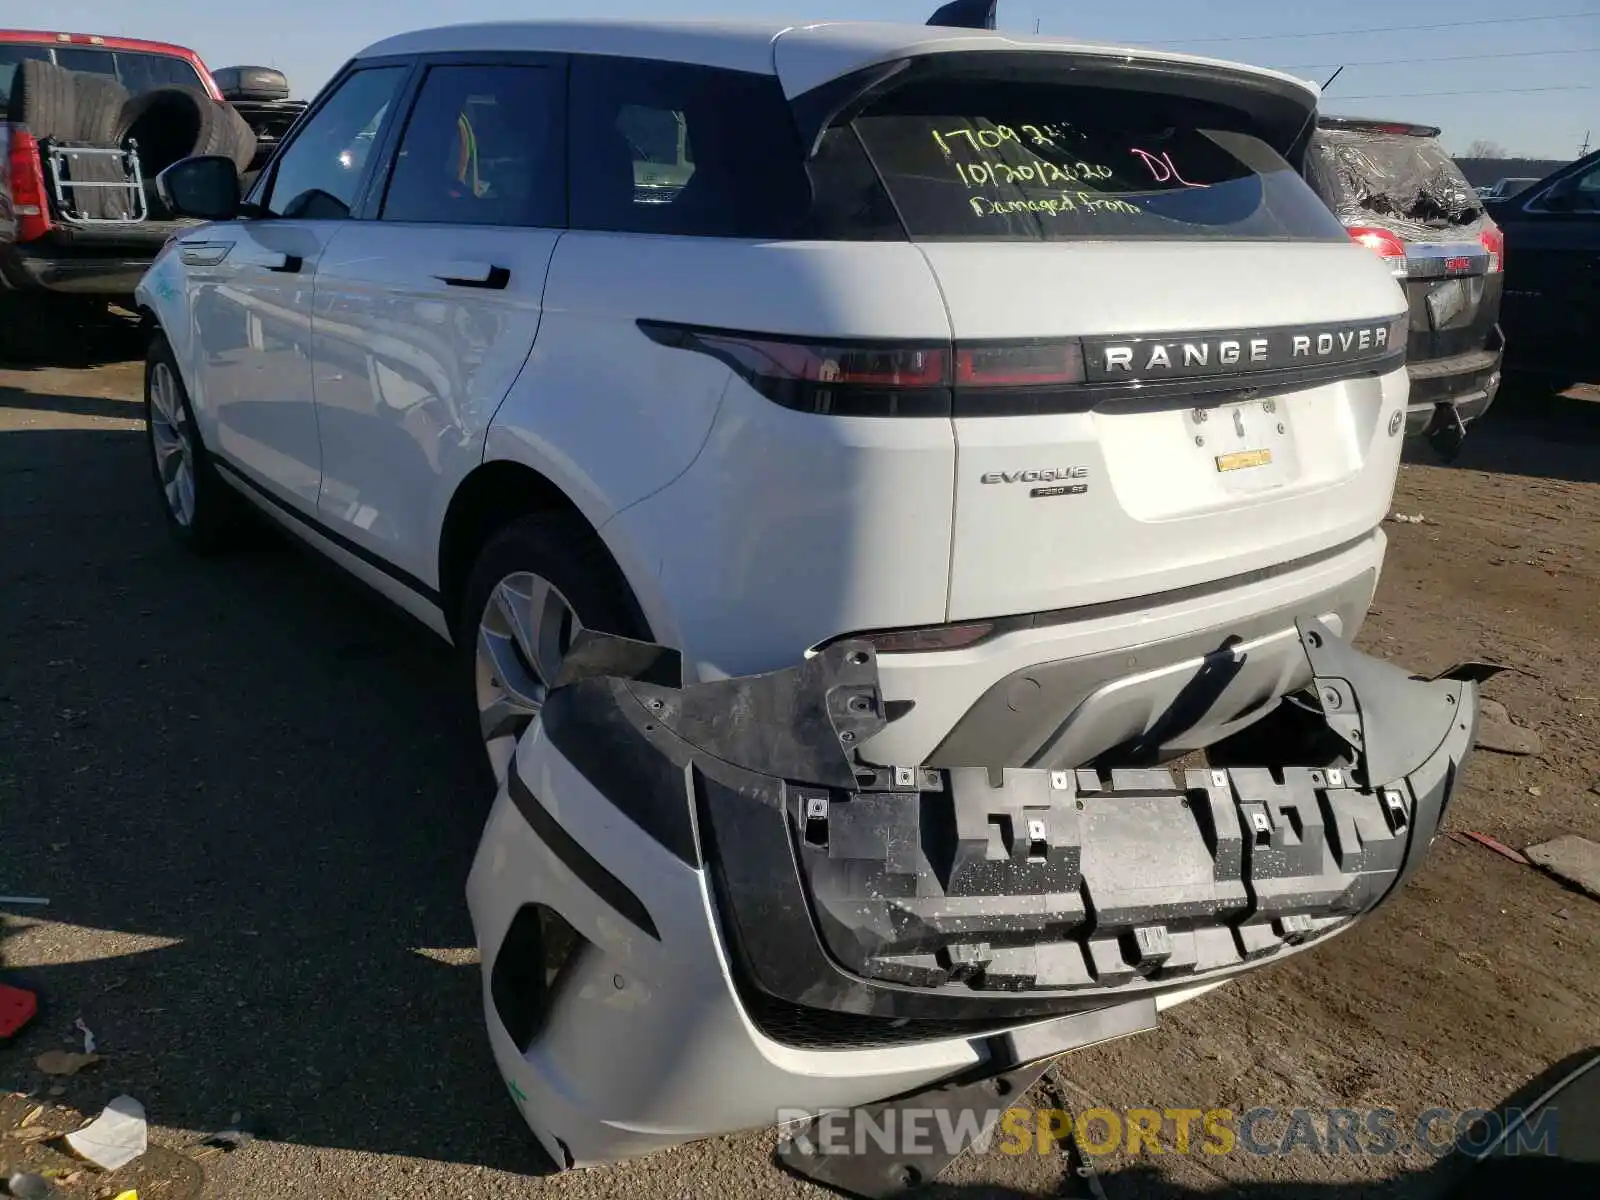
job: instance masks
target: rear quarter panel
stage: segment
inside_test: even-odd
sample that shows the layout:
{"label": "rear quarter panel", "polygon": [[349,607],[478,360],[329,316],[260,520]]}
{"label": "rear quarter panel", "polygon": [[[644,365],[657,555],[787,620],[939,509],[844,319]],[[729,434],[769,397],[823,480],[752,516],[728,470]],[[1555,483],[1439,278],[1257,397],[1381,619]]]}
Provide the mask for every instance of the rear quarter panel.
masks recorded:
{"label": "rear quarter panel", "polygon": [[[933,615],[943,615],[954,441],[948,419],[860,419],[872,428],[845,432],[845,420],[792,412],[764,399],[715,358],[653,343],[637,328],[639,318],[753,333],[948,341],[946,311],[923,256],[910,243],[787,243],[570,232],[557,247],[545,294],[545,313],[533,355],[490,429],[487,458],[521,460],[549,476],[597,526],[629,578],[658,638],[690,637],[680,620],[719,645],[742,643],[743,651],[726,659],[734,671],[763,658],[756,631],[726,628],[729,613],[761,613],[785,648],[769,665],[791,661],[808,643],[789,644],[781,624],[825,630],[832,619],[850,621],[868,612],[826,613],[849,588],[831,566],[873,520],[922,564],[929,587],[905,585]],[[888,472],[873,480],[860,473],[885,460],[872,446],[913,443],[911,478],[938,498],[921,520],[888,492]],[[828,548],[798,582],[770,564],[805,562],[808,550]],[[863,520],[863,488],[885,501]]]}

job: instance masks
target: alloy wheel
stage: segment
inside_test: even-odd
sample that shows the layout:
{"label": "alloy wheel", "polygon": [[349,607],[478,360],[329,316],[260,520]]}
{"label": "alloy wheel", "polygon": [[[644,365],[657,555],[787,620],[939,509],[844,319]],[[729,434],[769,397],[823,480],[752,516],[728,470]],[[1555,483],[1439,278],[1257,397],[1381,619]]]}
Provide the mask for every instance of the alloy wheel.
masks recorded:
{"label": "alloy wheel", "polygon": [[519,739],[541,710],[550,685],[581,626],[570,603],[552,583],[533,572],[517,572],[504,577],[491,592],[480,618],[475,656],[475,683],[481,733],[497,783],[504,781]]}

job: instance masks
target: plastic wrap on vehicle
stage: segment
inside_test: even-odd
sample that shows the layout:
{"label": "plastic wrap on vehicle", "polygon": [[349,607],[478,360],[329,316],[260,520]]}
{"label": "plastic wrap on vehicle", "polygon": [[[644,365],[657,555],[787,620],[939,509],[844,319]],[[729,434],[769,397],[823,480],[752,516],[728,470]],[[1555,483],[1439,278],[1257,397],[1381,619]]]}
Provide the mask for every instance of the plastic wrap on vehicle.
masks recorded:
{"label": "plastic wrap on vehicle", "polygon": [[1377,226],[1409,240],[1428,240],[1445,231],[1474,237],[1486,220],[1483,204],[1453,160],[1435,140],[1378,132],[1320,129],[1312,146],[1313,165],[1320,191],[1344,224]]}

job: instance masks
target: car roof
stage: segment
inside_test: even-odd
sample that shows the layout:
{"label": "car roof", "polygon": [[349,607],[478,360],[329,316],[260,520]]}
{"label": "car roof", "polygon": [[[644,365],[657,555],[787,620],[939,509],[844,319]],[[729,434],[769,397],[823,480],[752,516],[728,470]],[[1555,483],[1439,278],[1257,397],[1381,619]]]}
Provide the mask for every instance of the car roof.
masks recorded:
{"label": "car roof", "polygon": [[360,51],[356,59],[438,52],[488,50],[617,55],[778,75],[774,43],[784,42],[783,83],[792,96],[864,67],[897,58],[944,52],[991,50],[1069,52],[1139,61],[1212,65],[1236,73],[1289,82],[1316,96],[1320,91],[1314,83],[1269,69],[1166,51],[972,29],[871,22],[825,22],[789,23],[767,20],[538,20],[450,25],[419,30],[387,38]]}

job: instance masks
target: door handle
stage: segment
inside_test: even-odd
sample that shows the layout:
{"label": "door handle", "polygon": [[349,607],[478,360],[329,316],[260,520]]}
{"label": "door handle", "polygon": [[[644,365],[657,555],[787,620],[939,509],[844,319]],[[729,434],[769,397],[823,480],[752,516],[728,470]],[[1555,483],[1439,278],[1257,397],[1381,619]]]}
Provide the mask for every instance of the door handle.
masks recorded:
{"label": "door handle", "polygon": [[252,255],[243,259],[241,264],[280,273],[298,273],[303,268],[303,257],[286,253],[266,252]]}
{"label": "door handle", "polygon": [[457,261],[443,264],[433,272],[433,277],[451,286],[482,288],[500,290],[508,286],[510,278],[509,269],[485,262],[469,261]]}

